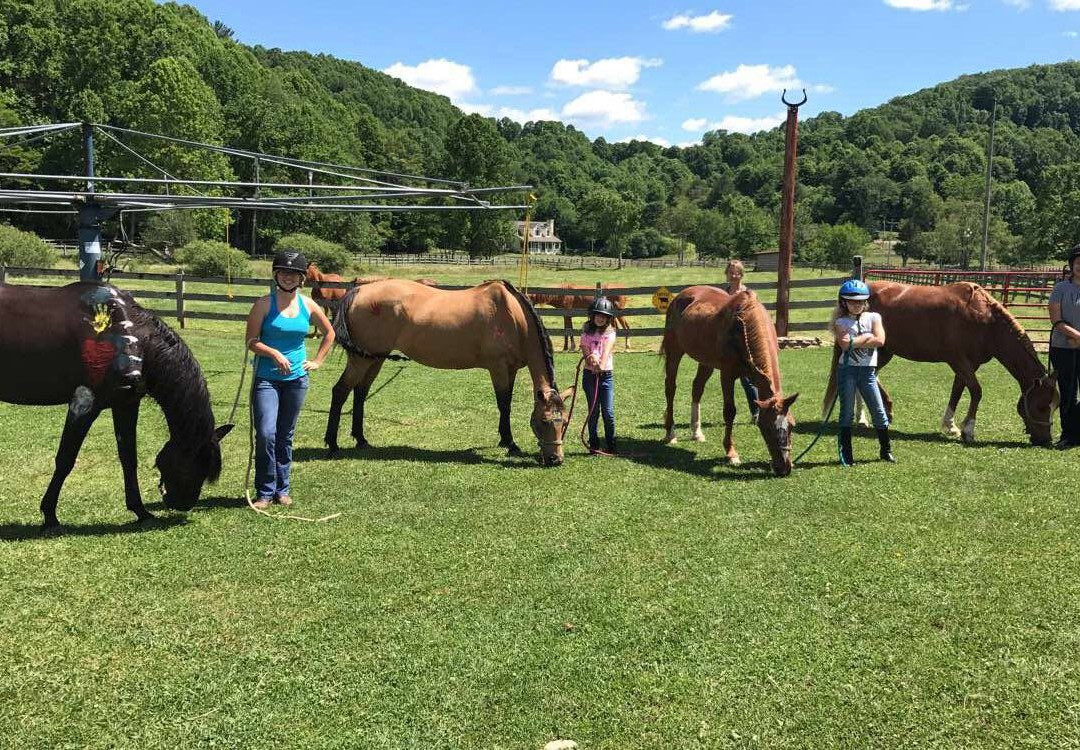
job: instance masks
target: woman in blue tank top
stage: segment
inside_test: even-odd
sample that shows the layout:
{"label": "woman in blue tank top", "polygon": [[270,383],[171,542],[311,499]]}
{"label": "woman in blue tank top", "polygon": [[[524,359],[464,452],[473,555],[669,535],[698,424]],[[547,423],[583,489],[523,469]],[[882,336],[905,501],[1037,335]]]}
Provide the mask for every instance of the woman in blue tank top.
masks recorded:
{"label": "woman in blue tank top", "polygon": [[[298,293],[306,277],[307,261],[301,253],[280,251],[273,260],[273,276],[276,289],[255,303],[247,319],[247,348],[256,355],[253,388],[253,418],[256,436],[255,457],[256,508],[266,509],[273,501],[285,506],[292,504],[290,493],[290,473],[293,437],[300,410],[308,390],[309,373],[319,368],[334,341],[334,331],[322,309],[310,299]],[[323,332],[323,337],[316,357],[312,360],[307,359],[305,340],[312,321]]]}

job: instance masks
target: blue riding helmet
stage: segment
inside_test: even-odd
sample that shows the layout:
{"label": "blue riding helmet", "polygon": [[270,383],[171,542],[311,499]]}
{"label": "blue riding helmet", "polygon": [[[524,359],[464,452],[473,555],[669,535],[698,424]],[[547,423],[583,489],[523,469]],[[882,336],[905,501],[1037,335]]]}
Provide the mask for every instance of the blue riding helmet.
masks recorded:
{"label": "blue riding helmet", "polygon": [[849,279],[842,284],[839,291],[839,298],[847,300],[868,300],[870,296],[870,289],[864,282],[857,279]]}

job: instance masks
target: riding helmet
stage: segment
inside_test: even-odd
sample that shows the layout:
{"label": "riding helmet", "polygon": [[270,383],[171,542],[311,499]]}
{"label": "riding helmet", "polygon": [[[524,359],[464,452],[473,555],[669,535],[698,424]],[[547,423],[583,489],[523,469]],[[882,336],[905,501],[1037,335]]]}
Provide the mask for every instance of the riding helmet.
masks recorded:
{"label": "riding helmet", "polygon": [[273,271],[282,270],[293,271],[302,274],[306,276],[308,264],[307,260],[302,253],[295,251],[280,251],[274,255],[272,266]]}
{"label": "riding helmet", "polygon": [[846,300],[868,300],[870,296],[870,289],[863,281],[856,279],[849,279],[842,284],[839,291],[839,298]]}
{"label": "riding helmet", "polygon": [[1071,268],[1073,263],[1077,257],[1080,257],[1080,244],[1076,244],[1071,250],[1068,259],[1068,267],[1071,273]]}
{"label": "riding helmet", "polygon": [[589,315],[602,314],[609,317],[614,317],[615,313],[615,309],[613,303],[606,297],[602,296],[596,298],[591,305],[589,309]]}

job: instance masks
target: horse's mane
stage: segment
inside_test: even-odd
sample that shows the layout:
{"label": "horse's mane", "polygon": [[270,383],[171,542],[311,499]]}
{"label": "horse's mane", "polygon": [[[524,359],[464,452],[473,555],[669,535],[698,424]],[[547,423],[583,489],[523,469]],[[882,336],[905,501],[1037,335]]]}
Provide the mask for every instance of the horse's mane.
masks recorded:
{"label": "horse's mane", "polygon": [[982,287],[974,284],[973,294],[979,294],[986,305],[993,320],[1003,326],[1014,336],[1024,349],[1045,372],[1042,362],[1025,330],[1016,318],[1005,306]]}
{"label": "horse's mane", "polygon": [[530,300],[507,280],[499,281],[519,302],[536,327],[540,341],[547,375],[552,388],[557,391],[555,376],[552,342],[546,328]]}
{"label": "horse's mane", "polygon": [[776,343],[773,325],[764,307],[751,290],[743,290],[734,295],[731,304],[735,306],[734,317],[742,331],[750,368],[768,380],[773,390],[772,397],[780,396],[779,371],[772,355]]}
{"label": "horse's mane", "polygon": [[[172,435],[190,446],[197,446],[211,440],[215,425],[208,389],[200,365],[185,342],[174,331],[152,312],[138,305],[129,293],[119,292],[125,301],[127,312],[134,326],[147,332],[143,343],[143,373],[146,380],[147,392],[162,408]],[[215,481],[221,469],[219,464],[208,478]]]}

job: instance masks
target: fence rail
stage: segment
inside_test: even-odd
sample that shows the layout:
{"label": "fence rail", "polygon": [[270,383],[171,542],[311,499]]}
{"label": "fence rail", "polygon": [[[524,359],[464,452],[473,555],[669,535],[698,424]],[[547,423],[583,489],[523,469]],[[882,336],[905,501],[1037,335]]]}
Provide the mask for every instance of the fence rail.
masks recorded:
{"label": "fence rail", "polygon": [[[1049,316],[1046,310],[1050,293],[1056,283],[1062,279],[1061,270],[1001,271],[980,271],[909,269],[883,269],[877,268],[866,271],[867,280],[885,280],[918,285],[942,285],[965,281],[976,282],[1008,308],[1020,308],[1019,312],[1024,314],[1013,313],[1036,344],[1049,344],[1050,333]],[[1043,324],[1038,326],[1032,326],[1027,322]],[[1043,311],[1040,315],[1037,310]]]}
{"label": "fence rail", "polygon": [[[172,289],[127,288],[137,299],[174,301],[174,309],[153,308],[157,314],[176,318],[181,328],[190,320],[241,321],[246,319],[246,313],[211,310],[191,310],[189,302],[251,305],[260,297],[249,294],[225,294],[189,291],[190,285],[201,285],[269,288],[271,282],[267,279],[188,276],[181,272],[175,274],[115,271],[110,278],[117,281],[143,281],[171,285]],[[530,287],[527,291],[531,293],[592,298],[603,293],[623,295],[630,297],[652,296],[660,288],[675,294],[696,284],[622,287],[597,282],[594,286],[566,287]],[[50,269],[0,266],[0,284],[12,278],[43,278],[78,279],[78,271],[65,269]],[[844,279],[840,278],[797,279],[791,283],[792,289],[834,288]],[[791,301],[791,310],[812,310],[831,311],[835,303],[831,296],[827,299]],[[583,317],[587,312],[584,307],[572,310],[537,307],[538,314],[548,319]],[[789,330],[796,332],[819,332],[828,329],[828,313],[818,322],[801,321],[789,324]],[[625,308],[616,312],[621,317],[660,316],[660,311],[651,306]],[[624,335],[635,337],[662,336],[664,331],[659,327],[637,326]],[[317,285],[324,288],[347,289],[357,285],[355,281],[343,282],[321,282]],[[577,329],[570,327],[548,328],[553,335],[572,333]],[[776,288],[775,282],[755,284],[755,291],[770,291]],[[458,290],[472,288],[466,285],[438,285],[439,289]],[[776,310],[776,302],[764,301],[767,310]],[[328,306],[334,310],[337,302],[331,301]]]}

